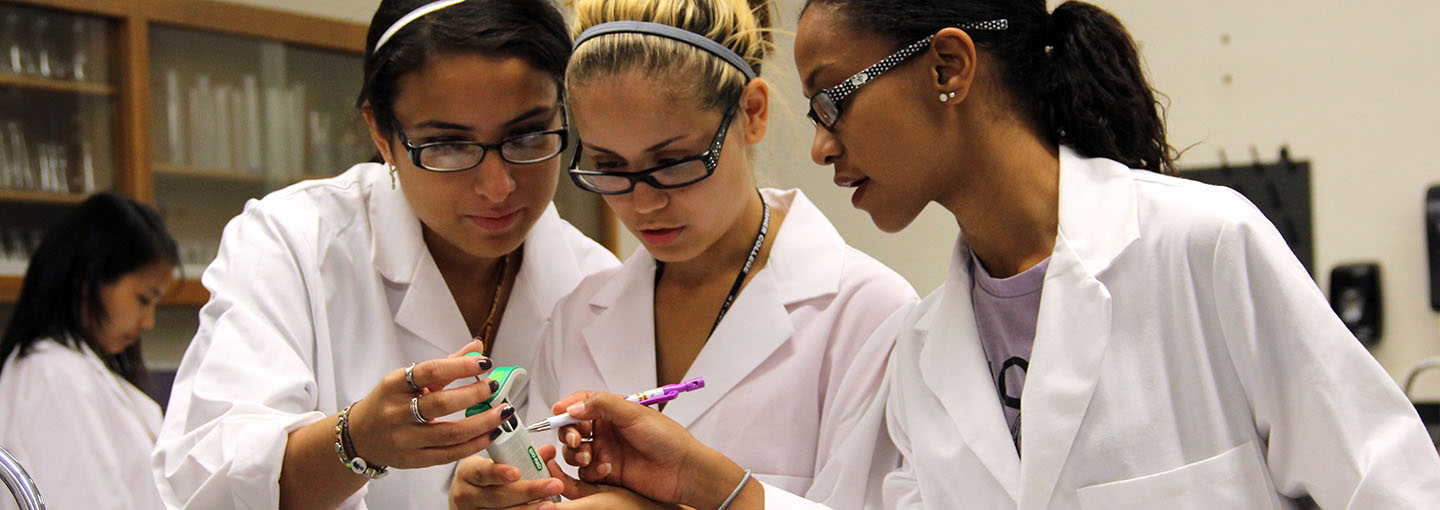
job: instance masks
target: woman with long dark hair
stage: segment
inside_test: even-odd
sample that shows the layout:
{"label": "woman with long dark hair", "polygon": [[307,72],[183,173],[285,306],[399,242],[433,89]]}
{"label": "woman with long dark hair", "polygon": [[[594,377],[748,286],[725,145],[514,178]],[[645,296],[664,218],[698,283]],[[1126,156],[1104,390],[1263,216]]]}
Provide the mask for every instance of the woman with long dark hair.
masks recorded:
{"label": "woman with long dark hair", "polygon": [[[882,480],[886,508],[1154,509],[1159,508],[1291,509],[1316,504],[1323,508],[1433,508],[1440,499],[1440,460],[1414,410],[1390,377],[1348,331],[1270,222],[1242,196],[1228,189],[1177,179],[1161,113],[1130,35],[1113,15],[1087,2],[1063,2],[1051,13],[1043,0],[810,0],[799,23],[795,55],[816,128],[811,157],[834,168],[836,185],[856,189],[851,201],[885,231],[901,231],[932,201],[948,209],[960,227],[947,281],[899,326],[888,375],[887,425],[905,464]],[[730,509],[788,506],[777,490],[745,481],[743,468],[689,442],[684,431],[612,396],[601,396],[577,410],[585,418],[598,418],[589,466],[580,473],[700,508],[715,508],[734,490]]]}
{"label": "woman with long dark hair", "polygon": [[158,508],[162,505],[149,470],[149,454],[161,424],[160,408],[144,392],[151,382],[141,356],[140,335],[154,327],[156,305],[170,287],[179,258],[176,244],[159,217],[149,206],[111,193],[99,193],[82,202],[63,223],[49,231],[31,258],[14,312],[0,342],[0,443],[26,467],[50,508]]}
{"label": "woman with long dark hair", "polygon": [[367,36],[363,87],[357,103],[384,163],[359,163],[335,178],[303,182],[251,202],[225,229],[218,256],[202,277],[212,297],[200,313],[200,327],[181,364],[155,456],[156,475],[166,504],[194,508],[369,508],[391,510],[444,508],[454,462],[485,449],[524,402],[521,398],[469,418],[462,411],[494,394],[486,372],[497,365],[532,366],[544,323],[555,303],[588,274],[617,265],[614,256],[559,217],[552,203],[559,177],[559,157],[569,144],[560,90],[571,45],[561,14],[548,0],[386,0],[379,3]]}

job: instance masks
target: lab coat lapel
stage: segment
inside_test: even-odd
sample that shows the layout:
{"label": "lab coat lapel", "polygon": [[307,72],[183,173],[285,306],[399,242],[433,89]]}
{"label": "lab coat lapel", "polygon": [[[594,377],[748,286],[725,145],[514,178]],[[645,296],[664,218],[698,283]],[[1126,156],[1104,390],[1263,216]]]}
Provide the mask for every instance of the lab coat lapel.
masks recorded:
{"label": "lab coat lapel", "polygon": [[653,305],[655,260],[642,247],[636,250],[604,288],[591,297],[590,306],[600,311],[595,319],[583,329],[582,336],[607,388],[614,392],[623,393],[643,391],[656,386],[657,378],[655,362]]}
{"label": "lab coat lapel", "polygon": [[766,263],[744,288],[685,375],[686,379],[704,376],[707,388],[666,405],[665,414],[688,428],[786,344],[795,332],[789,310],[792,305],[837,292],[843,267],[843,258],[846,248],[843,238],[800,190],[781,190],[766,188],[760,190],[762,197],[771,208],[786,211],[785,221],[770,233],[776,236]]}
{"label": "lab coat lapel", "polygon": [[373,233],[371,251],[373,265],[387,280],[403,287],[404,293],[394,319],[396,324],[447,353],[466,343],[471,336],[444,280],[424,243],[420,222],[400,191],[372,181],[369,185],[371,194],[368,213]]}
{"label": "lab coat lapel", "polygon": [[444,280],[427,250],[420,250],[422,259],[416,266],[395,318],[397,324],[446,353],[451,352],[468,342],[472,337]]}
{"label": "lab coat lapel", "polygon": [[665,414],[684,426],[689,427],[750,374],[793,334],[793,326],[786,308],[777,297],[773,273],[762,269],[737,298],[685,375],[685,379],[705,377],[706,388],[666,405]]}
{"label": "lab coat lapel", "polygon": [[1110,294],[1101,282],[1090,276],[1066,244],[1062,235],[1050,260],[1042,295],[1033,351],[1022,396],[1021,429],[1023,462],[1021,469],[1021,510],[1046,508],[1086,412],[1100,374],[1100,366],[1110,333]]}
{"label": "lab coat lapel", "polygon": [[1059,229],[1042,290],[1035,340],[1022,399],[1021,433],[1023,461],[1021,471],[1021,510],[1047,508],[1101,376],[1101,366],[1111,331],[1111,294],[1098,277],[1139,235],[1137,206],[1131,170],[1109,160],[1084,160],[1067,148],[1062,148],[1060,172]]}
{"label": "lab coat lapel", "polygon": [[[501,364],[529,363],[535,359],[541,334],[556,302],[584,277],[580,263],[576,258],[574,249],[565,245],[567,225],[559,216],[551,203],[527,235],[524,245],[521,266],[517,274],[496,335],[500,345],[505,345],[505,351],[513,354],[510,360],[497,359]],[[497,346],[491,353],[498,353],[501,347]]]}
{"label": "lab coat lapel", "polygon": [[924,337],[919,363],[922,379],[939,400],[968,447],[1012,498],[1018,501],[1020,465],[988,368],[984,351],[979,339],[970,292],[972,281],[969,269],[970,252],[962,237],[957,244],[945,286],[941,306],[922,317],[916,327]]}

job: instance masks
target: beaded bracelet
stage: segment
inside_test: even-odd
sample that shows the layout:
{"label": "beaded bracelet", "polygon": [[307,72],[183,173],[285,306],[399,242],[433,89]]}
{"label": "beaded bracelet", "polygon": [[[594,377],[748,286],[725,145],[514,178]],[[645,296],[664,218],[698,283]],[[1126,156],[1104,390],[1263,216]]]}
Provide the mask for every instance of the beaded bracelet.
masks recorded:
{"label": "beaded bracelet", "polygon": [[372,480],[377,480],[387,475],[387,467],[381,466],[370,466],[363,458],[353,454],[353,446],[347,450],[346,445],[351,443],[348,428],[348,416],[352,406],[347,406],[339,413],[334,432],[335,436],[334,448],[339,459],[346,468],[355,473],[366,477]]}

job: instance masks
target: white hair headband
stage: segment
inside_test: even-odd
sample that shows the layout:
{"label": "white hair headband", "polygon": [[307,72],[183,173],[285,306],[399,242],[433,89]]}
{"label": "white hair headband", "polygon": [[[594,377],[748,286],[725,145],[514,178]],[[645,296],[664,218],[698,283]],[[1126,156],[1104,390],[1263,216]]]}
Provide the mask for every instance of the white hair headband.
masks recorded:
{"label": "white hair headband", "polygon": [[388,28],[379,38],[372,53],[377,53],[384,44],[389,40],[400,30],[413,21],[423,16],[450,6],[461,3],[466,0],[439,0],[424,5],[407,14],[399,19]]}

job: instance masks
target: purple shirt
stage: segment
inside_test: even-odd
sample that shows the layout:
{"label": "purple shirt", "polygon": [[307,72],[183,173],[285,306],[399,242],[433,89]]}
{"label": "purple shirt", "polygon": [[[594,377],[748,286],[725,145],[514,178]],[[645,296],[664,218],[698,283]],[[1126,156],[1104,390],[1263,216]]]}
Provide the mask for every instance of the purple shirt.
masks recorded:
{"label": "purple shirt", "polygon": [[1008,278],[998,279],[992,278],[972,252],[971,267],[974,283],[972,290],[973,307],[978,333],[1017,452],[1020,444],[1020,399],[1033,346],[1041,295],[1048,259],[1021,273]]}

